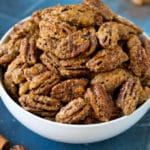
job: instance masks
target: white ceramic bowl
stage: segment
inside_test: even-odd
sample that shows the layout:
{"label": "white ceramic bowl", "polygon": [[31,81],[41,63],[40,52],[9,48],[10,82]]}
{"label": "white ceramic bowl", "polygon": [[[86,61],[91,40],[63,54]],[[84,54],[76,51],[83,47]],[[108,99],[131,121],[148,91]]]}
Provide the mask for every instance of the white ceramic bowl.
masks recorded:
{"label": "white ceramic bowl", "polygon": [[[46,120],[39,117],[25,110],[16,103],[13,100],[7,93],[3,85],[1,79],[0,84],[0,95],[2,99],[2,100],[7,108],[14,116],[19,121],[25,126],[29,129],[38,134],[49,139],[67,143],[90,143],[107,139],[117,135],[123,132],[128,129],[132,126],[143,117],[143,115],[147,112],[150,107],[150,99],[148,100],[130,115],[128,116],[124,116],[120,118],[107,122],[88,125],[77,125],[63,124]],[[3,37],[0,42],[0,44],[6,41],[9,34],[12,29],[12,27]],[[27,20],[28,18],[24,19]]]}

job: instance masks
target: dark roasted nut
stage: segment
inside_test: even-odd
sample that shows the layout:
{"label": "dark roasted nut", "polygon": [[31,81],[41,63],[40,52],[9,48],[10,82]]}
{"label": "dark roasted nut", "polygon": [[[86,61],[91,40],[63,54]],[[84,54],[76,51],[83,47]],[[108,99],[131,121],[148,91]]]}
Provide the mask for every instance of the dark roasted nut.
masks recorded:
{"label": "dark roasted nut", "polygon": [[60,108],[61,108],[61,104],[59,100],[46,96],[42,96],[36,95],[31,93],[31,94],[24,95],[19,98],[19,101],[22,107],[27,110],[31,112],[39,115],[42,116],[46,117],[47,116],[51,116],[55,115]]}
{"label": "dark roasted nut", "polygon": [[16,145],[12,147],[11,146],[10,150],[27,150],[26,147],[25,147],[21,145]]}
{"label": "dark roasted nut", "polygon": [[78,97],[83,97],[85,92],[85,89],[87,85],[88,81],[85,79],[68,79],[70,80],[66,80],[60,83],[59,83],[52,88],[51,95],[52,97],[60,100],[63,102],[68,102]]}
{"label": "dark roasted nut", "polygon": [[58,43],[56,50],[52,50],[51,52],[55,54],[58,58],[62,59],[66,59],[75,57],[80,55],[80,54],[84,55],[88,55],[87,56],[93,53],[94,52],[97,45],[97,41],[96,37],[95,30],[94,28],[85,28],[81,30],[79,30],[73,33],[66,38],[63,38],[60,43],[59,45]]}
{"label": "dark roasted nut", "polygon": [[126,79],[128,79],[130,75],[126,70],[119,68],[117,69],[116,69],[112,71],[104,73],[101,73],[95,76],[91,81],[91,83],[92,85],[99,84],[105,89],[106,89],[107,92],[111,93],[124,82],[128,80]]}
{"label": "dark roasted nut", "polygon": [[142,87],[139,80],[131,78],[129,78],[123,85],[121,89],[118,97],[116,102],[118,107],[121,108],[124,114],[127,115],[131,114],[136,108],[137,107],[141,92],[142,92]]}
{"label": "dark roasted nut", "polygon": [[120,40],[124,40],[128,39],[131,33],[132,33],[136,34],[136,30],[135,30],[132,28],[128,26],[114,22],[105,22],[107,23],[103,23],[100,27],[97,34],[100,44],[105,48],[113,48],[117,46],[118,45],[118,41]]}
{"label": "dark roasted nut", "polygon": [[115,106],[114,106],[112,110],[111,120],[116,119],[122,116],[123,116],[123,112],[122,111],[119,107]]}
{"label": "dark roasted nut", "polygon": [[112,115],[112,111],[113,105],[112,101],[110,97],[106,92],[104,88],[103,88],[99,85],[96,85],[92,86],[93,87],[87,89],[87,91],[85,95],[85,99],[90,102],[91,106],[94,111],[96,118],[100,121],[104,122],[109,121]]}
{"label": "dark roasted nut", "polygon": [[91,59],[86,63],[87,68],[91,69],[90,70],[90,71],[99,72],[105,72],[110,71],[116,68],[124,62],[128,60],[128,56],[127,55],[121,48],[121,47],[118,46],[113,49],[104,49],[100,51]]}
{"label": "dark roasted nut", "polygon": [[148,56],[148,54],[147,54],[145,49],[141,46],[140,45],[137,45],[133,46],[133,47],[129,49],[130,57],[130,65],[132,70],[135,75],[140,77],[141,76],[147,74],[147,73],[150,69],[150,62]]}
{"label": "dark roasted nut", "polygon": [[36,32],[34,31],[38,29],[34,22],[31,21],[33,20],[26,20],[28,21],[24,21],[19,23],[15,25],[11,33],[10,32],[10,37],[11,39],[15,39],[22,38],[26,36],[32,35]]}
{"label": "dark roasted nut", "polygon": [[20,56],[22,60],[24,63],[29,63],[27,64],[32,65],[36,63],[37,59],[37,50],[36,48],[35,37],[33,36],[31,37],[28,39],[29,38],[25,38],[21,41],[20,52]]}
{"label": "dark roasted nut", "polygon": [[130,21],[129,21],[126,19],[117,15],[114,16],[114,21],[118,22],[119,23],[123,24],[132,28],[136,31],[137,34],[139,34],[143,33],[143,29],[136,25]]}
{"label": "dark roasted nut", "polygon": [[65,22],[61,22],[61,21],[53,17],[50,20],[46,21],[44,20],[40,21],[39,25],[40,31],[40,36],[44,38],[54,38],[59,39],[67,37],[69,35],[75,31],[76,31],[76,27],[74,26],[72,26]]}
{"label": "dark roasted nut", "polygon": [[94,7],[95,8],[95,12],[96,10],[104,19],[105,20],[112,20],[113,19],[115,15],[109,7],[104,4],[101,0],[84,0],[84,3],[90,6],[90,7]]}
{"label": "dark roasted nut", "polygon": [[60,111],[56,114],[56,120],[57,122],[66,123],[78,123],[83,120],[84,120],[87,115],[88,115],[90,108],[90,106],[86,103],[84,99],[80,98],[76,98],[78,99],[75,99],[67,104],[66,106],[62,107]]}
{"label": "dark roasted nut", "polygon": [[0,135],[0,150],[8,150],[9,148],[9,141],[2,135]]}
{"label": "dark roasted nut", "polygon": [[69,78],[76,77],[87,76],[89,73],[89,71],[86,66],[86,62],[90,59],[86,57],[75,57],[77,58],[73,58],[64,60],[60,60],[60,64],[59,69],[61,75],[65,77],[71,77]]}

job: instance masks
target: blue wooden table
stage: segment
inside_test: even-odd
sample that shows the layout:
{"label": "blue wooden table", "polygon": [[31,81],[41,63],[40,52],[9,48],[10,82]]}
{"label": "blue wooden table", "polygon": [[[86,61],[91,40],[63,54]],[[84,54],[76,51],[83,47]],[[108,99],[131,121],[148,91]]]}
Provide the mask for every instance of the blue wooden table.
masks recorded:
{"label": "blue wooden table", "polygon": [[[10,140],[12,144],[22,144],[26,146],[30,150],[88,150],[150,150],[150,111],[143,117],[144,118],[127,131],[118,136],[108,140],[101,142],[90,144],[82,144],[78,145],[68,144],[61,143],[48,140],[32,132],[19,123],[8,111],[3,104],[0,98],[0,133],[5,135]],[[28,16],[35,10],[50,6],[57,4],[62,4],[77,3],[82,2],[79,0],[0,0],[0,39],[6,31],[15,23],[27,16]],[[123,16],[133,21],[140,26],[150,35],[150,5],[148,6],[140,7],[132,5],[129,0],[104,0],[106,4],[108,4],[114,11]]]}

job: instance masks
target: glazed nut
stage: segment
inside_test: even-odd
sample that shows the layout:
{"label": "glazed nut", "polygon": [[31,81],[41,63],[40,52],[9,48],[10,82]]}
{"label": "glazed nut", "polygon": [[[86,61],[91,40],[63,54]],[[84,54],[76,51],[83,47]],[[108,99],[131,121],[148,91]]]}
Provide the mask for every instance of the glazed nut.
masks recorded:
{"label": "glazed nut", "polygon": [[109,121],[112,115],[113,102],[112,102],[111,98],[106,92],[104,88],[101,88],[103,87],[99,85],[96,85],[92,86],[93,87],[87,89],[87,91],[85,95],[85,99],[89,102],[91,106],[94,111],[96,117],[99,121],[104,122]]}
{"label": "glazed nut", "polygon": [[138,104],[139,99],[142,91],[142,88],[139,81],[137,79],[129,78],[123,85],[120,91],[118,98],[116,102],[118,107],[121,108],[124,114],[127,115],[131,114],[136,108]]}
{"label": "glazed nut", "polygon": [[27,150],[26,147],[25,147],[21,145],[16,145],[12,147],[11,146],[10,150]]}
{"label": "glazed nut", "polygon": [[5,150],[9,149],[9,141],[2,135],[0,135],[0,150]]}
{"label": "glazed nut", "polygon": [[84,99],[80,98],[76,98],[78,99],[75,99],[70,102],[65,106],[61,108],[61,109],[56,115],[56,120],[57,122],[66,123],[80,123],[80,121],[84,120],[87,115],[88,117],[89,109],[90,111],[90,106],[86,103]]}

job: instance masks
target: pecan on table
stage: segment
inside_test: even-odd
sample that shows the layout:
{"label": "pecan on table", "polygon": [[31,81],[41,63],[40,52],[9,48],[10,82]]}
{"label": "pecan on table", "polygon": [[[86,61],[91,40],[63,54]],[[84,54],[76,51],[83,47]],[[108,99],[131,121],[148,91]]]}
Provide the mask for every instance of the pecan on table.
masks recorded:
{"label": "pecan on table", "polygon": [[100,121],[104,122],[109,121],[112,115],[113,102],[112,101],[111,97],[108,95],[103,87],[99,85],[93,85],[92,87],[87,89],[87,91],[85,95],[85,99],[90,102],[91,106],[94,111],[96,118]]}
{"label": "pecan on table", "polygon": [[21,145],[16,145],[12,147],[8,150],[27,150],[26,147],[25,147]]}
{"label": "pecan on table", "polygon": [[131,114],[136,108],[137,107],[140,96],[140,95],[142,91],[143,90],[139,80],[138,79],[130,78],[123,84],[123,85],[121,89],[118,97],[116,102],[118,107],[121,108],[124,114],[127,115]]}
{"label": "pecan on table", "polygon": [[9,141],[2,135],[0,135],[0,150],[8,150],[10,145]]}
{"label": "pecan on table", "polygon": [[60,100],[65,103],[71,101],[76,98],[81,97],[83,97],[85,92],[85,89],[88,83],[89,82],[85,79],[69,79],[67,80],[66,80],[57,84],[54,86],[53,87],[51,91],[51,95],[52,97]]}
{"label": "pecan on table", "polygon": [[131,33],[136,34],[137,31],[130,27],[120,23],[112,22],[105,22],[107,23],[103,23],[100,27],[97,33],[97,36],[99,40],[99,43],[105,48],[113,48],[117,46],[118,45],[118,41],[121,40],[127,40],[129,37]]}
{"label": "pecan on table", "polygon": [[123,51],[121,47],[118,46],[112,49],[104,49],[100,51],[87,62],[86,65],[90,70],[90,71],[99,72],[105,72],[110,71],[116,68],[124,62],[128,60],[128,57],[126,53],[124,52]]}
{"label": "pecan on table", "polygon": [[31,94],[27,94],[20,97],[19,100],[20,105],[25,109],[35,114],[46,117],[51,116],[53,116],[58,112],[62,105],[61,105],[60,101],[54,98],[53,98],[46,96],[41,96],[30,93]]}
{"label": "pecan on table", "polygon": [[135,45],[129,44],[134,40],[135,36],[131,36],[128,42],[129,51],[130,59],[130,65],[133,72],[136,76],[141,77],[142,75],[146,75],[149,72],[150,68],[150,62],[149,57],[147,52],[141,45],[141,43],[139,39],[137,38],[136,37],[137,44]]}
{"label": "pecan on table", "polygon": [[78,57],[74,58],[63,60],[58,61],[60,62],[59,71],[62,76],[67,78],[78,77],[82,77],[87,76],[89,75],[89,71],[87,67],[86,66],[86,62],[90,59],[86,57]]}
{"label": "pecan on table", "polygon": [[119,68],[118,68],[114,70],[109,72],[101,73],[95,76],[91,81],[91,83],[92,85],[99,84],[109,93],[111,93],[124,82],[128,80],[126,79],[128,79],[130,75],[126,70]]}
{"label": "pecan on table", "polygon": [[150,4],[150,0],[131,0],[134,4],[139,5]]}
{"label": "pecan on table", "polygon": [[84,118],[88,115],[90,108],[90,107],[85,101],[85,100],[79,97],[80,98],[77,98],[68,103],[66,106],[62,107],[60,111],[56,114],[56,120],[57,122],[66,123],[70,123],[68,124],[74,123],[78,123],[83,120],[84,120]]}

